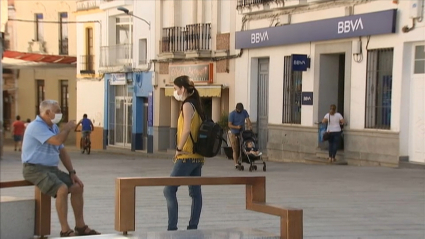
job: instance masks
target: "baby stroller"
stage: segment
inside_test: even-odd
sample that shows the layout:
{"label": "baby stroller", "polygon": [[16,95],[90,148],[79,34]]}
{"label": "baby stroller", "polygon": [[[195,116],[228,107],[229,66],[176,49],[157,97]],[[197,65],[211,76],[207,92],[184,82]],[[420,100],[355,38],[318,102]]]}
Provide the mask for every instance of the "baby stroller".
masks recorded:
{"label": "baby stroller", "polygon": [[250,172],[255,170],[256,172],[257,168],[257,164],[262,164],[263,166],[263,171],[266,171],[266,164],[262,158],[261,154],[257,155],[251,153],[246,151],[247,147],[247,143],[252,142],[253,145],[250,147],[254,147],[259,144],[258,143],[256,137],[256,136],[253,131],[249,130],[245,130],[241,132],[239,136],[240,150],[237,169],[243,171],[244,167],[241,163],[246,163],[250,165],[249,170]]}

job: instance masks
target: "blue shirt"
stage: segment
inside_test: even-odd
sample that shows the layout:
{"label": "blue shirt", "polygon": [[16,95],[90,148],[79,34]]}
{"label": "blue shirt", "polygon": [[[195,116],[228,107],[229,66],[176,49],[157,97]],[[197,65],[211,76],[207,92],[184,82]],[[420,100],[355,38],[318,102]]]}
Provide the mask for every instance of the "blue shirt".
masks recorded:
{"label": "blue shirt", "polygon": [[90,131],[92,130],[91,125],[92,124],[90,119],[86,118],[83,118],[81,122],[82,126],[82,131]]}
{"label": "blue shirt", "polygon": [[241,111],[243,112],[237,113],[234,109],[229,115],[228,121],[232,123],[235,126],[242,126],[242,130],[236,129],[230,129],[233,134],[238,134],[241,133],[239,132],[244,130],[245,120],[247,118],[249,118],[249,115],[247,111],[245,110]]}
{"label": "blue shirt", "polygon": [[54,123],[52,127],[49,127],[38,115],[35,120],[28,125],[25,131],[23,142],[22,150],[22,154],[21,158],[23,163],[39,164],[47,166],[58,166],[60,158],[59,157],[60,149],[64,148],[63,144],[59,146],[52,145],[45,142],[50,138],[60,133],[58,126]]}

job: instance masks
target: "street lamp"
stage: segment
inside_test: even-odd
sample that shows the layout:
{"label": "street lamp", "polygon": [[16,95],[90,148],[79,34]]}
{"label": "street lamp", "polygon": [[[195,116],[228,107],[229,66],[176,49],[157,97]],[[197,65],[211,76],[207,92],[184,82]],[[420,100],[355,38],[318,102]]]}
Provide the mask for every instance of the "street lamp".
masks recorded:
{"label": "street lamp", "polygon": [[147,24],[148,24],[149,28],[149,31],[151,26],[150,22],[149,22],[142,18],[134,15],[131,13],[130,13],[128,9],[123,7],[118,7],[117,10],[121,11],[130,16],[134,17],[143,21]]}

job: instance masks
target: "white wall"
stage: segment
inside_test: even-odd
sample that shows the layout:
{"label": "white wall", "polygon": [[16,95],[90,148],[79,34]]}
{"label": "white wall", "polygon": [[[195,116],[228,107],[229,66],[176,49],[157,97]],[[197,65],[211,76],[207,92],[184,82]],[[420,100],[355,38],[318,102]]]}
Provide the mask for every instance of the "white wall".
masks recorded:
{"label": "white wall", "polygon": [[[146,70],[147,64],[139,64],[139,39],[146,38],[147,40],[147,62],[152,59],[155,59],[156,40],[155,35],[155,30],[157,26],[155,19],[155,12],[156,4],[159,4],[159,1],[151,0],[146,0],[142,1],[134,1],[134,10],[133,14],[146,20],[151,24],[150,31],[148,25],[143,21],[139,19],[133,18],[133,36],[134,34],[133,43],[133,60],[135,68],[142,68]],[[149,70],[154,70],[153,67]]]}
{"label": "white wall", "polygon": [[103,127],[104,113],[104,95],[105,93],[103,80],[98,81],[90,80],[77,80],[77,119],[82,119],[83,114],[87,114],[89,119],[91,119],[95,127]]}
{"label": "white wall", "polygon": [[[282,110],[283,64],[284,56],[292,54],[305,54],[314,56],[315,48],[315,44],[348,41],[355,41],[359,38],[347,39],[312,43],[311,46],[307,43],[255,49],[245,49],[242,57],[236,60],[236,70],[235,85],[243,85],[250,84],[249,91],[235,91],[235,102],[250,102],[250,106],[246,106],[252,116],[256,114],[256,101],[249,98],[256,97],[256,87],[252,85],[257,73],[252,70],[252,58],[270,57],[269,90],[270,94],[269,99],[269,107],[274,107],[269,110],[269,123],[274,124],[281,124]],[[399,1],[399,4],[394,4],[390,1],[374,1],[370,3],[356,5],[354,9],[355,14],[380,11],[399,7],[396,34],[391,34],[371,37],[369,42],[368,49],[387,48],[391,47],[394,48],[394,62],[393,79],[391,131],[399,132],[400,128],[401,90],[402,82],[403,46],[403,41],[424,40],[423,28],[425,27],[425,21],[416,24],[416,29],[406,34],[401,32],[401,28],[405,25],[412,26],[408,14],[411,1]],[[366,42],[366,38],[363,36],[363,54],[364,60],[360,63],[352,62],[351,69],[351,101],[350,110],[351,112],[350,129],[364,129],[366,78],[365,76],[367,63]],[[344,16],[345,10],[344,6],[335,8],[329,8],[314,12],[294,13],[291,17],[291,24],[322,19],[338,17]],[[308,126],[313,126],[316,120],[313,114],[313,107],[309,106],[302,106],[302,120],[301,125]],[[314,80],[314,67],[303,73],[303,91],[313,91]],[[268,28],[270,23],[270,19],[261,19],[247,22],[247,29]],[[240,31],[242,15],[236,14],[236,30]],[[314,65],[314,57],[311,63],[312,68]],[[251,119],[255,121],[256,117]]]}

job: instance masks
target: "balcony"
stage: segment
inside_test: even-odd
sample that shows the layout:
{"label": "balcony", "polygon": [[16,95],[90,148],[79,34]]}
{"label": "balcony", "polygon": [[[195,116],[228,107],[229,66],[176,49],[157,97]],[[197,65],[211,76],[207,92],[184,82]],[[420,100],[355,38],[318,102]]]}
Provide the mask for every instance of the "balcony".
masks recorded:
{"label": "balcony", "polygon": [[66,39],[59,39],[59,55],[68,55],[68,38],[64,38]]}
{"label": "balcony", "polygon": [[211,57],[211,23],[205,23],[203,24],[196,24],[188,25],[184,27],[175,27],[163,28],[163,36],[161,42],[161,58],[180,58],[189,57],[187,58],[196,57]]}
{"label": "balcony", "polygon": [[237,7],[237,8],[252,7],[250,6],[261,5],[266,4],[275,1],[273,0],[238,0]]}
{"label": "balcony", "polygon": [[76,5],[77,11],[84,11],[88,10],[95,9],[99,8],[101,2],[103,2],[106,0],[80,0],[76,2]]}
{"label": "balcony", "polygon": [[95,74],[95,65],[94,56],[92,55],[81,55],[80,58],[80,74]]}
{"label": "balcony", "polygon": [[132,69],[133,48],[133,44],[121,44],[119,45],[105,46],[101,47],[100,52],[100,68],[107,71],[125,71],[129,68]]}

